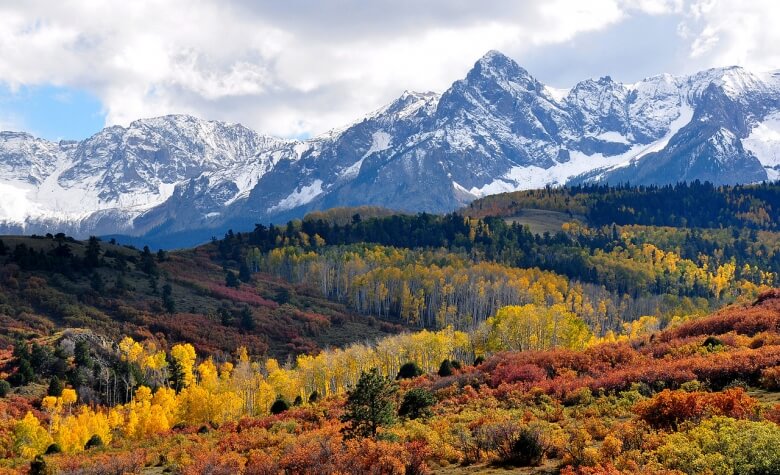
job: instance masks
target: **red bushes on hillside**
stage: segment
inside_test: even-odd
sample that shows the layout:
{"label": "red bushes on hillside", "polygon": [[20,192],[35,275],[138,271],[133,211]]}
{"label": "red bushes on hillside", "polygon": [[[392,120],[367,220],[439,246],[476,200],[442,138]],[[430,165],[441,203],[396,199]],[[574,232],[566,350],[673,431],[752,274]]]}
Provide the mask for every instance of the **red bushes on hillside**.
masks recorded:
{"label": "red bushes on hillside", "polygon": [[491,376],[491,385],[495,387],[502,383],[529,382],[537,382],[546,379],[547,373],[541,368],[533,364],[522,364],[517,366],[511,365],[501,365],[494,370]]}
{"label": "red bushes on hillside", "polygon": [[238,328],[219,325],[204,315],[189,313],[178,313],[171,315],[162,315],[146,316],[141,319],[153,334],[159,332],[166,335],[172,340],[168,343],[189,342],[200,352],[214,354],[226,348],[232,351],[244,345],[251,354],[265,354],[268,349],[268,345],[260,335],[242,333]]}
{"label": "red bushes on hillside", "polygon": [[[773,384],[777,377],[773,368],[780,366],[780,347],[777,336],[780,323],[780,300],[766,297],[760,304],[745,308],[730,308],[712,316],[693,321],[671,330],[661,333],[659,338],[632,343],[602,344],[582,351],[560,350],[503,354],[492,357],[480,367],[481,373],[490,375],[484,380],[495,388],[506,384],[528,389],[535,386],[550,394],[560,397],[586,386],[593,391],[613,392],[627,390],[635,383],[643,383],[654,389],[675,388],[688,381],[699,380],[713,389],[720,389],[737,380],[752,384]],[[706,335],[717,337],[715,347],[704,345]],[[752,339],[737,334],[756,336]]]}
{"label": "red bushes on hillside", "polygon": [[252,305],[273,308],[279,307],[279,304],[273,301],[267,300],[259,296],[255,293],[249,290],[241,289],[236,289],[213,283],[207,283],[206,287],[212,296],[218,298],[231,300],[235,302],[240,302]]}
{"label": "red bushes on hillside", "polygon": [[661,341],[669,341],[692,336],[709,335],[721,335],[733,331],[739,334],[751,336],[761,332],[780,332],[780,300],[775,293],[766,293],[761,295],[754,306],[739,308],[728,308],[708,317],[687,322],[673,329],[660,333]]}
{"label": "red bushes on hillside", "polygon": [[748,419],[757,415],[758,401],[744,392],[743,388],[733,388],[725,391],[713,393],[676,391],[664,390],[648,400],[637,404],[634,410],[641,418],[655,428],[672,429],[677,429],[678,425],[685,421],[697,421],[708,416],[725,416],[738,419]]}

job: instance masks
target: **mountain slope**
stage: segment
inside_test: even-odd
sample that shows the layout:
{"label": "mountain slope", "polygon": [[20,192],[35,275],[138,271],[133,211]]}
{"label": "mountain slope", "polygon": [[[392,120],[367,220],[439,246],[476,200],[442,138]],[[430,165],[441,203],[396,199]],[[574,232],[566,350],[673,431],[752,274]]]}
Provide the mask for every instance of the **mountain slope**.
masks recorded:
{"label": "mountain slope", "polygon": [[406,92],[392,103],[343,128],[306,141],[286,140],[259,135],[243,126],[172,115],[133,122],[129,127],[110,127],[84,141],[52,143],[21,133],[0,133],[0,232],[43,232],[57,229],[76,235],[121,233],[161,242],[176,237],[182,245],[203,240],[227,227],[250,227],[259,222],[280,221],[301,216],[308,211],[337,206],[377,205],[406,211],[449,211],[484,195],[554,185],[591,182],[657,184],[706,179],[716,184],[757,182],[780,177],[780,80],[777,74],[755,74],[738,67],[711,69],[688,76],[658,75],[633,84],[623,84],[607,77],[582,81],[566,92],[545,86],[514,61],[493,50],[477,61],[467,76],[440,94]]}
{"label": "mountain slope", "polygon": [[198,198],[212,205],[224,205],[240,197],[254,187],[258,178],[273,166],[273,157],[263,159],[257,155],[262,151],[274,149],[294,142],[260,135],[240,125],[200,120],[192,117],[174,115],[132,122],[128,128],[110,127],[81,142],[47,142],[26,134],[4,133],[0,136],[0,189],[4,196],[12,196],[15,211],[3,213],[6,229],[16,226],[32,232],[53,229],[67,231],[77,235],[110,233],[120,231],[143,233],[155,223],[151,217],[137,224],[133,219],[169,201],[178,192],[177,185],[188,186],[191,180],[206,180],[209,186],[201,188]]}

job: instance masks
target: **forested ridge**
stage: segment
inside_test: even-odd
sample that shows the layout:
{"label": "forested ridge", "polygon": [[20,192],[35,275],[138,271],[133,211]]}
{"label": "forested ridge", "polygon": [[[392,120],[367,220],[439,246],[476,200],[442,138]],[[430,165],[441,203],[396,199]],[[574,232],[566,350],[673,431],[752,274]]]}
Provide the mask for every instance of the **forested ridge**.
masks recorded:
{"label": "forested ridge", "polygon": [[477,217],[494,216],[510,216],[518,210],[525,208],[544,209],[584,215],[592,225],[629,224],[699,228],[711,228],[734,227],[769,230],[780,230],[780,182],[749,185],[719,186],[696,181],[662,186],[630,186],[586,185],[514,192],[489,196],[475,201],[463,210],[464,214]]}
{"label": "forested ridge", "polygon": [[[62,235],[0,237],[0,405],[0,453],[5,454],[0,469],[50,473],[138,473],[152,466],[179,473],[426,473],[487,464],[519,465],[571,474],[656,473],[698,473],[705,459],[715,473],[773,473],[780,460],[745,446],[728,434],[743,432],[769,445],[780,441],[778,326],[780,235],[776,227],[777,185],[720,188],[697,183],[658,188],[594,187],[537,190],[488,197],[459,212],[445,215],[401,214],[370,207],[321,211],[279,227],[258,225],[249,232],[230,232],[195,249],[170,252],[136,248],[94,238],[81,242]],[[536,233],[524,224],[523,208],[557,213],[547,232]],[[703,441],[718,439],[716,449]]]}
{"label": "forested ridge", "polygon": [[213,242],[222,258],[260,269],[292,281],[312,285],[324,295],[344,303],[359,312],[431,328],[451,324],[464,329],[467,322],[478,323],[504,304],[565,303],[601,333],[618,328],[624,322],[652,314],[667,321],[673,317],[708,311],[742,297],[750,298],[776,282],[780,264],[776,233],[738,228],[708,229],[612,225],[593,227],[572,220],[554,234],[535,235],[518,223],[492,217],[477,219],[455,214],[440,216],[424,214],[363,218],[358,214],[344,224],[309,218],[279,227],[257,226],[253,233],[227,233],[224,239]]}

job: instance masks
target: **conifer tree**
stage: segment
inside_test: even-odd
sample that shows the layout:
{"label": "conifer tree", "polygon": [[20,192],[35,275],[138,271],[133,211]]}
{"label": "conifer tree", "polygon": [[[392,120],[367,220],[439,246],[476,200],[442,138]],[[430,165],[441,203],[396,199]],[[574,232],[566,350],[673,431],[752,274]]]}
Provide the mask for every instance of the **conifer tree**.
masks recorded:
{"label": "conifer tree", "polygon": [[382,375],[376,367],[367,372],[362,372],[360,377],[354,389],[348,392],[346,408],[341,420],[350,423],[348,431],[349,436],[366,437],[376,437],[379,427],[391,425],[395,422],[396,398],[398,387],[396,383]]}

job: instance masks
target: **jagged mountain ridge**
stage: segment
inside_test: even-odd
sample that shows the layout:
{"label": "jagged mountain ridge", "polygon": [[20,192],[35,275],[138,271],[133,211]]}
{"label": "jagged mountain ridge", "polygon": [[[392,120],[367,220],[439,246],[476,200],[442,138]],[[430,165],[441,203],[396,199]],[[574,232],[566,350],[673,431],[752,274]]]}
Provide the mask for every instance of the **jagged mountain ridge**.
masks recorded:
{"label": "jagged mountain ridge", "polygon": [[217,229],[299,217],[309,209],[370,204],[405,210],[448,211],[486,194],[567,183],[596,182],[668,183],[698,179],[721,183],[752,182],[780,178],[780,77],[775,73],[755,74],[738,67],[711,69],[684,78],[663,74],[627,85],[606,77],[582,81],[566,92],[547,87],[507,56],[493,50],[480,59],[466,76],[441,94],[407,92],[387,106],[346,127],[306,141],[286,140],[261,135],[241,126],[174,115],[136,121],[128,127],[110,127],[81,142],[50,143],[23,133],[0,132],[0,232],[65,231],[76,235],[121,233],[156,238],[187,235],[196,241],[209,237]]}

